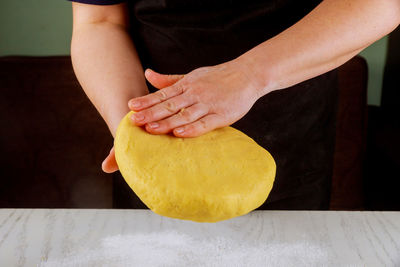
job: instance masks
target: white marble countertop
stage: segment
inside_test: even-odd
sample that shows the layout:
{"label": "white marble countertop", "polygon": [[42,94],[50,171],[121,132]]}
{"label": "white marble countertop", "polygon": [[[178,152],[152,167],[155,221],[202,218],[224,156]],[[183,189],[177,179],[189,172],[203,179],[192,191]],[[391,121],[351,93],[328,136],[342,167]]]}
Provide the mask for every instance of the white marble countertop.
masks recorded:
{"label": "white marble countertop", "polygon": [[147,210],[80,210],[40,209],[0,209],[0,266],[400,266],[400,212],[354,212],[320,211],[256,211],[244,216],[213,224],[183,221],[161,217]]}

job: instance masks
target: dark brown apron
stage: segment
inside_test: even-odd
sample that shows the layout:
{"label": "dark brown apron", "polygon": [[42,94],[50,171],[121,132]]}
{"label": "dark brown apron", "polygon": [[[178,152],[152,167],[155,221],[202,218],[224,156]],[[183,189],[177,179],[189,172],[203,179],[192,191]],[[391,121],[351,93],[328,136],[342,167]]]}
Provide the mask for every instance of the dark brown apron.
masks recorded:
{"label": "dark brown apron", "polygon": [[[320,1],[306,0],[302,1],[294,0],[239,1],[219,0],[196,1],[192,0],[142,0],[129,3],[132,25],[131,33],[144,68],[149,67],[161,73],[174,74],[187,73],[198,67],[219,64],[235,58],[257,45],[274,36],[294,24],[312,10]],[[273,189],[267,200],[259,209],[328,209],[329,201],[334,149],[336,108],[337,104],[337,87],[336,70],[286,89],[275,91],[259,99],[247,115],[232,126],[247,134],[272,154],[277,164],[277,174]],[[137,198],[118,172],[114,178],[114,208],[145,208],[144,204]],[[149,84],[150,92],[155,90]]]}

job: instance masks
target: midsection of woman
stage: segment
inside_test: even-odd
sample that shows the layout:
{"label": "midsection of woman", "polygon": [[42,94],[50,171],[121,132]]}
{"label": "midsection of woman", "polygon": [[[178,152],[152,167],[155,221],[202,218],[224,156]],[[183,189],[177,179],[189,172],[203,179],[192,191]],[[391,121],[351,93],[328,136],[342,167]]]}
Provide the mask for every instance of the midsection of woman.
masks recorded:
{"label": "midsection of woman", "polygon": [[[114,8],[101,8],[104,18],[106,11],[117,10],[117,14],[110,17],[112,23],[105,23],[93,11],[98,8],[77,7],[74,13],[74,29],[72,55],[75,71],[82,86],[105,120],[113,134],[120,117],[127,112],[125,104],[130,97],[146,93],[147,89],[143,77],[142,68],[150,68],[158,72],[168,74],[185,74],[199,67],[217,65],[234,59],[256,46],[273,37],[294,24],[310,12],[320,1],[277,0],[273,1],[182,1],[141,0],[137,1],[127,1],[127,5],[119,5]],[[328,207],[331,172],[332,172],[337,93],[335,70],[285,89],[272,91],[259,99],[245,116],[233,124],[234,127],[246,133],[273,155],[277,164],[277,174],[273,189],[266,202],[259,208],[266,209],[324,209]],[[119,174],[114,176],[114,199],[116,208],[143,208],[144,204],[135,196]],[[72,0],[78,2],[92,4],[114,4],[124,2],[120,0]],[[128,10],[130,36],[127,35],[125,21],[125,6]],[[140,61],[135,55],[129,39],[134,42]],[[304,45],[299,49],[290,44],[292,51],[303,51]],[[106,65],[112,75],[104,76]],[[151,93],[156,90],[150,85],[146,84]],[[93,25],[92,21],[98,21],[98,25]],[[267,55],[274,56],[274,52]],[[89,19],[85,16],[91,14]]]}
{"label": "midsection of woman", "polygon": [[162,73],[187,73],[192,70],[199,67],[219,64],[233,59],[290,27],[306,15],[322,1],[312,0],[299,1],[293,0],[242,1],[228,0],[216,1],[172,0],[140,0],[138,1],[128,1],[131,24],[131,33],[145,69],[149,66]]}
{"label": "midsection of woman", "polygon": [[[144,68],[150,68],[161,73],[172,74],[187,73],[196,68],[224,63],[237,57],[254,47],[278,34],[295,23],[307,14],[322,1],[306,1],[284,0],[262,1],[196,1],[178,0],[172,1],[140,0],[128,2],[131,24],[131,34]],[[337,92],[336,72],[332,71],[287,89],[275,91],[266,95],[258,100],[247,115],[232,125],[251,137],[259,144],[271,152],[277,162],[277,174],[273,190],[261,209],[328,209],[334,147]],[[150,92],[156,91],[149,83]]]}

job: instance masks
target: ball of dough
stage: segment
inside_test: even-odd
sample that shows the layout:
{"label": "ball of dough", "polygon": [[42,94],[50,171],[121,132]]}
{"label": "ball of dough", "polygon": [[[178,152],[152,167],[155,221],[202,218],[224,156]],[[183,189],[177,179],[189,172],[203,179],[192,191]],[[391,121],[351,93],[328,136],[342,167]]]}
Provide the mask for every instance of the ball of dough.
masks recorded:
{"label": "ball of dough", "polygon": [[169,217],[200,222],[215,222],[246,214],[263,204],[272,188],[276,171],[276,165],[270,153],[260,146],[252,139],[243,133],[231,127],[220,128],[195,138],[180,138],[169,135],[155,135],[147,133],[142,127],[134,126],[130,120],[131,112],[123,118],[118,128],[115,139],[115,156],[121,173],[127,183],[144,203],[157,214]]}

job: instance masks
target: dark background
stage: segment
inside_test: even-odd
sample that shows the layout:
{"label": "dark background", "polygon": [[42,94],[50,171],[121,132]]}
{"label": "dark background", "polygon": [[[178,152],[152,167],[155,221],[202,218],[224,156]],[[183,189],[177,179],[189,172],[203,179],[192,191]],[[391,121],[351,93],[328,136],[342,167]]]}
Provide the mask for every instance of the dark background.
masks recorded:
{"label": "dark background", "polygon": [[368,209],[379,210],[400,210],[400,196],[399,192],[400,186],[400,103],[400,55],[399,51],[400,45],[400,29],[398,28],[389,35],[388,51],[384,75],[381,104],[381,107],[369,106],[368,134],[367,151],[365,164],[364,181],[364,186],[366,198],[365,204]]}

